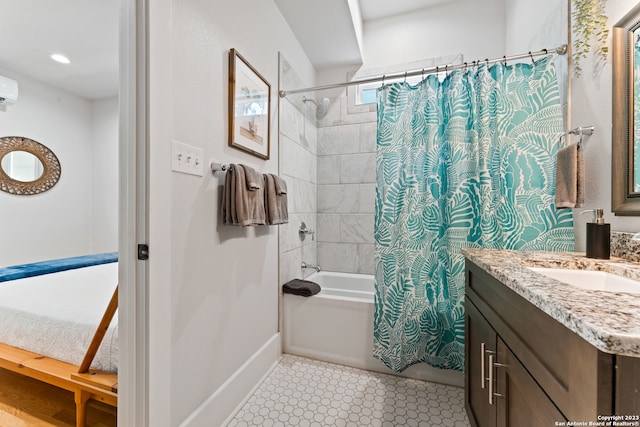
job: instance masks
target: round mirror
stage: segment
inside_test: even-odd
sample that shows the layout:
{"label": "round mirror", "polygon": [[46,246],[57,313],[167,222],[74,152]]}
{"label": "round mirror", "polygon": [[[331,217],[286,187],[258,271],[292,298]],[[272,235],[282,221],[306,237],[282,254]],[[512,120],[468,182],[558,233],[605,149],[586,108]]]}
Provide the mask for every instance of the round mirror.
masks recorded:
{"label": "round mirror", "polygon": [[1,166],[4,172],[11,178],[26,183],[35,181],[41,177],[44,171],[44,166],[38,157],[31,153],[24,151],[14,151],[6,154],[2,159]]}
{"label": "round mirror", "polygon": [[44,145],[28,138],[12,136],[0,138],[0,190],[15,195],[32,195],[44,192],[52,188],[59,181],[61,174],[60,164],[54,153]]}

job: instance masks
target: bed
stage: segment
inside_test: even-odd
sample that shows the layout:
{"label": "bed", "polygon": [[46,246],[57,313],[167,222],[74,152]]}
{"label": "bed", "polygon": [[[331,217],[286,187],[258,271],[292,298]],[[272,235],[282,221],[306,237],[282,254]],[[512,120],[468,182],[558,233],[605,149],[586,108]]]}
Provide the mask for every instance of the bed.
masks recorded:
{"label": "bed", "polygon": [[117,407],[117,368],[118,340],[116,311],[117,307],[117,252],[61,259],[17,266],[0,268],[0,367],[40,380],[73,392],[76,404],[76,426],[84,427],[86,403],[91,398]]}

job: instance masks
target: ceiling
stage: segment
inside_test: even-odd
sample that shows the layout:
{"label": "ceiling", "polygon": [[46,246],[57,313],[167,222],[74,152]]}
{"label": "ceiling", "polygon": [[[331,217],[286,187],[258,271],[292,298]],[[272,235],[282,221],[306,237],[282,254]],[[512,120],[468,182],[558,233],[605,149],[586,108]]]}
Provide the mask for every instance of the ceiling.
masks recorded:
{"label": "ceiling", "polygon": [[443,3],[451,2],[453,0],[368,0],[359,0],[363,21],[367,21],[396,15],[406,13],[412,12]]}
{"label": "ceiling", "polygon": [[[4,19],[0,28],[0,68],[31,77],[90,100],[116,96],[118,92],[118,14],[119,2],[111,0],[0,0],[0,10]],[[361,40],[362,22],[419,10],[450,0],[274,0],[313,64],[318,69],[362,63]],[[61,53],[69,57],[72,63],[65,65],[54,62],[48,56],[53,53]]]}
{"label": "ceiling", "polygon": [[318,69],[330,68],[343,65],[362,64],[362,25],[368,21],[417,11],[443,3],[449,3],[457,0],[298,0],[274,0],[314,66]]}
{"label": "ceiling", "polygon": [[[0,28],[0,67],[21,74],[25,75],[91,100],[116,96],[118,92],[118,22],[119,2],[110,0],[30,0],[26,1],[0,0],[0,9],[3,19]],[[48,57],[53,53],[62,53],[70,59],[71,63],[66,65],[57,63]]]}

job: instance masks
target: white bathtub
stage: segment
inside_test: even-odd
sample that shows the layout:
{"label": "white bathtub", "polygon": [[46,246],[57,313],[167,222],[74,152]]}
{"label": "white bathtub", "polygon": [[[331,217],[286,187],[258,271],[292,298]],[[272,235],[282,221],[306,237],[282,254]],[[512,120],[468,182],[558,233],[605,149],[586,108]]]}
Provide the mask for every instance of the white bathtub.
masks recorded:
{"label": "white bathtub", "polygon": [[284,331],[284,352],[288,353],[369,370],[462,387],[464,383],[462,372],[437,369],[423,363],[411,366],[400,374],[394,372],[372,356],[373,350],[374,285],[373,276],[369,275],[329,272],[312,273],[307,279],[318,283],[323,290],[318,294],[307,298],[289,294],[284,295],[283,311]]}

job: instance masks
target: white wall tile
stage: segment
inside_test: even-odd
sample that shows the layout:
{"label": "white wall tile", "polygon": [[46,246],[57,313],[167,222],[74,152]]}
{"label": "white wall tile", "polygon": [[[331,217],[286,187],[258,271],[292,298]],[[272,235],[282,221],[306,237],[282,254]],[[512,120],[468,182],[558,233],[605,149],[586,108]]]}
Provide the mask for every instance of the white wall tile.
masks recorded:
{"label": "white wall tile", "polygon": [[340,156],[336,155],[332,155],[330,156],[317,156],[317,184],[340,184]]}
{"label": "white wall tile", "polygon": [[284,135],[280,140],[280,169],[281,173],[314,183],[316,182],[317,176],[316,170],[317,164],[315,155]]}
{"label": "white wall tile", "polygon": [[320,242],[340,242],[340,214],[330,214],[318,213],[317,218],[318,223],[317,240]]}
{"label": "white wall tile", "polygon": [[280,134],[284,135],[296,142],[298,142],[302,133],[303,127],[302,122],[303,118],[302,114],[292,102],[289,98],[284,98],[280,106],[280,112],[281,116],[280,121]]}
{"label": "white wall tile", "polygon": [[317,212],[317,208],[316,185],[310,182],[286,175],[284,178],[287,182],[288,190],[288,200],[290,212],[297,213],[313,213]]}
{"label": "white wall tile", "polygon": [[348,272],[353,272],[357,270],[357,244],[335,243],[330,243],[318,242],[318,262],[325,271]]}
{"label": "white wall tile", "polygon": [[318,128],[318,155],[324,155],[358,153],[360,149],[360,125],[351,125],[347,126],[341,126]]}
{"label": "white wall tile", "polygon": [[366,274],[374,274],[374,259],[375,249],[373,244],[359,244],[357,250],[358,258],[357,265],[357,273]]}
{"label": "white wall tile", "polygon": [[376,153],[377,133],[377,122],[373,122],[371,123],[360,124],[360,152],[365,153]]}
{"label": "white wall tile", "polygon": [[351,154],[341,156],[340,163],[340,183],[372,183],[376,181],[376,155],[373,153],[367,153],[363,154]]}
{"label": "white wall tile", "polygon": [[375,213],[375,195],[376,183],[372,184],[361,184],[359,187],[360,191],[359,198],[359,213]]}
{"label": "white wall tile", "polygon": [[300,248],[302,244],[298,236],[297,230],[300,222],[300,216],[297,214],[293,214],[289,213],[289,223],[279,225],[278,227],[280,252],[287,252],[296,249]]}
{"label": "white wall tile", "polygon": [[312,154],[317,155],[317,128],[313,120],[306,119],[304,127],[304,139],[306,144],[302,145],[309,150]]}
{"label": "white wall tile", "polygon": [[340,185],[318,185],[318,208],[320,213],[357,213],[360,205],[359,200],[359,186],[356,184],[344,184]]}
{"label": "white wall tile", "polygon": [[340,238],[342,243],[374,243],[374,217],[370,214],[344,214],[340,216]]}
{"label": "white wall tile", "polygon": [[296,249],[291,251],[285,252],[280,252],[280,270],[279,277],[280,281],[279,285],[281,286],[288,281],[295,278],[302,278],[302,273],[300,267],[302,260],[302,255],[300,250]]}

